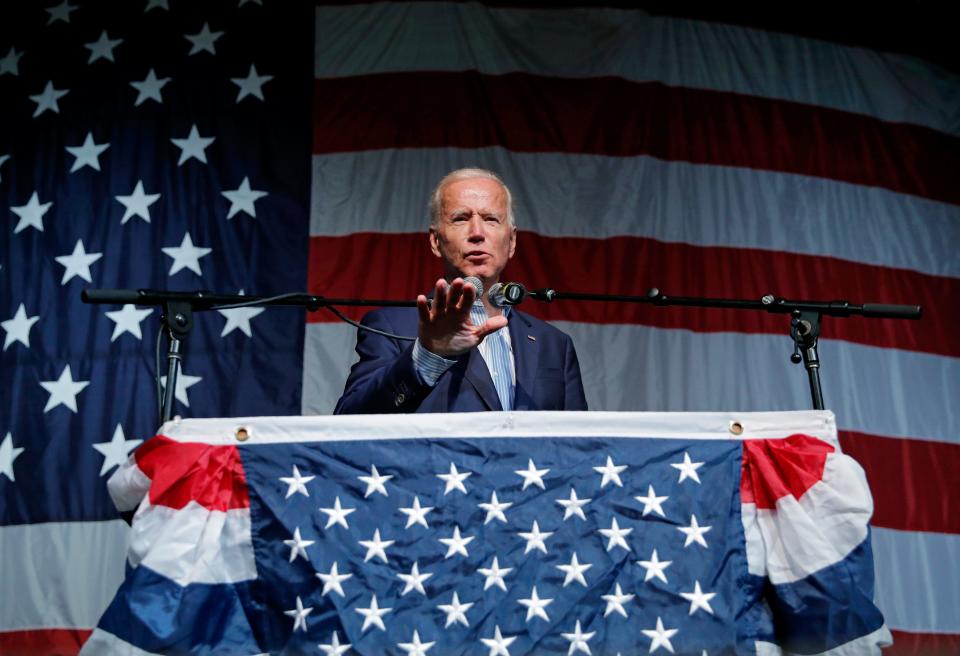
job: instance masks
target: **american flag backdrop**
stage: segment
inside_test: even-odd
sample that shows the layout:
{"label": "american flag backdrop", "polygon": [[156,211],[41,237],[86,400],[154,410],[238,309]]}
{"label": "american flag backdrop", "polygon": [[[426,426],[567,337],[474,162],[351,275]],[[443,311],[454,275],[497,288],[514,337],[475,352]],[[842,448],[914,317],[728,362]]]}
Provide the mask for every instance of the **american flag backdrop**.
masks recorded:
{"label": "american flag backdrop", "polygon": [[[960,78],[954,66],[899,49],[893,41],[850,42],[829,29],[815,31],[561,3],[549,9],[474,3],[358,3],[323,5],[275,0],[76,2],[0,6],[0,391],[0,651],[71,652],[85,639],[122,580],[127,531],[106,493],[105,479],[157,425],[153,379],[157,313],[143,308],[81,305],[78,292],[85,287],[126,287],[270,294],[304,289],[333,296],[411,298],[428,287],[440,271],[426,251],[426,196],[445,171],[477,165],[498,171],[514,191],[520,236],[507,279],[563,290],[642,294],[653,285],[669,294],[758,298],[767,292],[786,297],[924,304],[922,322],[825,319],[821,350],[826,405],[836,412],[842,447],[863,465],[873,489],[877,600],[902,654],[960,649],[960,510],[954,473],[960,465],[960,351],[953,336],[960,319],[960,185]],[[591,410],[777,410],[809,407],[805,375],[788,361],[792,347],[783,316],[560,302],[521,309],[555,322],[575,338]],[[199,317],[188,347],[176,412],[191,416],[314,414],[332,410],[352,359],[354,329],[325,315],[275,309],[215,312]]]}

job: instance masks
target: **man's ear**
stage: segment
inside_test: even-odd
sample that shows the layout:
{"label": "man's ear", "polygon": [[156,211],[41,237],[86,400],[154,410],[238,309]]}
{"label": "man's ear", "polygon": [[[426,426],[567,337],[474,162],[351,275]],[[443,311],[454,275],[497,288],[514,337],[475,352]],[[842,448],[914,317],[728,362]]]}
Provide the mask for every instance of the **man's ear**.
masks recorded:
{"label": "man's ear", "polygon": [[428,237],[431,251],[437,258],[442,258],[442,254],[440,250],[439,239],[439,235],[436,229],[431,227],[429,230]]}
{"label": "man's ear", "polygon": [[517,236],[517,228],[512,226],[511,230],[510,247],[509,252],[508,259],[513,257],[516,248]]}

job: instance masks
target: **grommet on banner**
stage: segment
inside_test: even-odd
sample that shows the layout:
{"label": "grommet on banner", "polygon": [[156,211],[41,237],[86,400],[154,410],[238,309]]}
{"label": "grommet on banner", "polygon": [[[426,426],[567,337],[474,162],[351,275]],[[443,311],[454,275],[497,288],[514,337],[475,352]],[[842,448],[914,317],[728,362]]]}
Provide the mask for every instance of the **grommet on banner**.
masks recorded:
{"label": "grommet on banner", "polygon": [[250,436],[247,428],[243,427],[238,427],[235,432],[235,436],[236,440],[240,442],[244,442],[248,440]]}
{"label": "grommet on banner", "polygon": [[740,422],[736,421],[731,421],[729,425],[729,432],[733,434],[738,436],[742,434],[744,430],[743,426]]}

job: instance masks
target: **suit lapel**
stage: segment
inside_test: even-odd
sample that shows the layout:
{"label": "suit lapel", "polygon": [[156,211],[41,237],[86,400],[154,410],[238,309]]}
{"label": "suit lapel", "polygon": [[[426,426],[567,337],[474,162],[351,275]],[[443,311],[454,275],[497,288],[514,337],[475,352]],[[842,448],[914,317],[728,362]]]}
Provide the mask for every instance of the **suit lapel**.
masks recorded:
{"label": "suit lapel", "polygon": [[478,349],[474,348],[469,353],[464,376],[475,389],[488,410],[503,410],[488,368]]}
{"label": "suit lapel", "polygon": [[508,325],[515,362],[516,374],[516,389],[514,400],[515,410],[529,410],[531,406],[532,394],[539,357],[539,343],[529,324],[520,313],[513,309]]}

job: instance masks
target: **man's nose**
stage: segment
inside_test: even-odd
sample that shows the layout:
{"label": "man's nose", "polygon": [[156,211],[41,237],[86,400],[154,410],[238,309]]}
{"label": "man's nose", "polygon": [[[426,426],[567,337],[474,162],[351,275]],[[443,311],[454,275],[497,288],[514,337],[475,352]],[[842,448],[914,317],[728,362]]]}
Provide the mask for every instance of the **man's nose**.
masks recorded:
{"label": "man's nose", "polygon": [[485,239],[484,222],[482,218],[479,214],[475,213],[471,216],[469,223],[469,238],[474,241]]}

